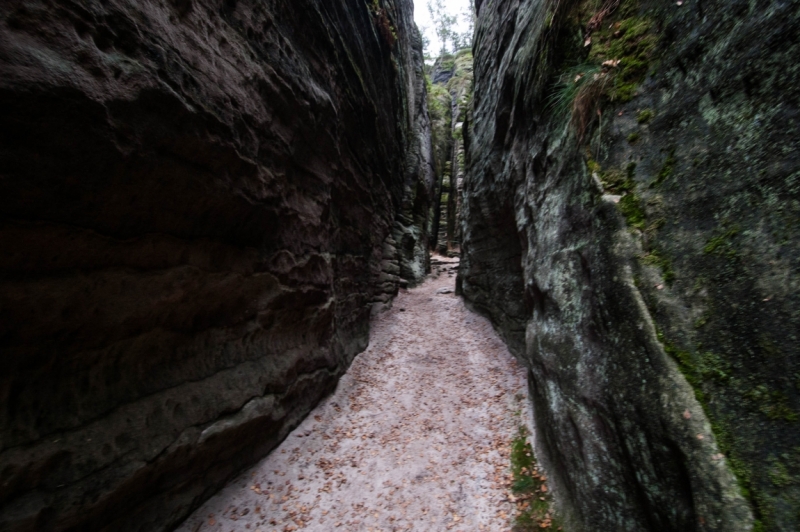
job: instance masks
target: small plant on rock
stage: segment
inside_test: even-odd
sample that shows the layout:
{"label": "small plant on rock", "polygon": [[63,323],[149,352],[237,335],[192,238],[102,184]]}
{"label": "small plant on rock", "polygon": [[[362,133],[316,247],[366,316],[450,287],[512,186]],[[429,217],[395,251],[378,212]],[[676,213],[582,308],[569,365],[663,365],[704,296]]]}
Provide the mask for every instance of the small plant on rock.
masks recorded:
{"label": "small plant on rock", "polygon": [[550,103],[558,117],[569,117],[569,123],[574,129],[579,139],[581,139],[601,112],[601,102],[607,86],[611,79],[606,68],[590,64],[582,64],[571,69],[562,76],[561,81],[551,96]]}
{"label": "small plant on rock", "polygon": [[511,462],[512,484],[511,489],[513,494],[510,498],[517,506],[517,514],[513,528],[514,532],[521,532],[545,529],[562,530],[552,508],[552,498],[546,483],[547,477],[538,468],[532,447],[528,441],[528,431],[524,426],[520,426],[517,436],[512,441],[510,458]]}
{"label": "small plant on rock", "polygon": [[653,118],[654,114],[651,109],[645,109],[638,112],[636,117],[639,124],[645,124],[649,122]]}

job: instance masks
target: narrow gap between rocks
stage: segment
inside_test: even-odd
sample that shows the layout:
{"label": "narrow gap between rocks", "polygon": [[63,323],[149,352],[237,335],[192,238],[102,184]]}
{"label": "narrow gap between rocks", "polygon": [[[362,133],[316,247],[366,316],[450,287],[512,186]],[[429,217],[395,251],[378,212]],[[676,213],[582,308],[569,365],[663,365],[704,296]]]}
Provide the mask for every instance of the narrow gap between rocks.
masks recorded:
{"label": "narrow gap between rocks", "polygon": [[218,531],[245,531],[410,530],[497,531],[510,529],[515,507],[510,489],[510,450],[513,436],[532,429],[525,370],[509,353],[487,319],[469,311],[453,292],[458,258],[437,257],[432,260],[433,272],[419,287],[401,291],[390,310],[377,315],[372,322],[369,347],[357,357],[332,394],[319,404],[274,452],[240,476],[202,506],[178,530],[182,532]]}

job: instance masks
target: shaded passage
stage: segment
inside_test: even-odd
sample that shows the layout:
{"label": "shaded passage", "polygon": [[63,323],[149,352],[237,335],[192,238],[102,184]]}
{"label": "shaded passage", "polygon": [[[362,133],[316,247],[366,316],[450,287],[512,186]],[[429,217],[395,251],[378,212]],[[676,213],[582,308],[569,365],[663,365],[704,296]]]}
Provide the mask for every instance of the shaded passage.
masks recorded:
{"label": "shaded passage", "polygon": [[184,523],[180,532],[247,530],[380,530],[509,530],[514,508],[509,499],[509,444],[521,423],[530,426],[525,371],[508,352],[486,319],[470,312],[452,292],[454,277],[447,274],[456,263],[442,258],[441,273],[417,288],[401,292],[392,309],[374,318],[368,350],[359,355],[332,395],[325,400],[273,453],[213,497]]}

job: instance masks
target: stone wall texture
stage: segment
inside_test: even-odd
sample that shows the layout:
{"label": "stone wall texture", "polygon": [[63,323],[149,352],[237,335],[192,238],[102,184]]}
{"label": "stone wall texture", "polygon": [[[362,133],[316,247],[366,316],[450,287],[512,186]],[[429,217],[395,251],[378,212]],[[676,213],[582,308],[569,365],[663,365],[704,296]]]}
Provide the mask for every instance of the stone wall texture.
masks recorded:
{"label": "stone wall texture", "polygon": [[454,55],[444,55],[438,58],[431,67],[430,77],[432,81],[428,95],[428,108],[430,112],[435,180],[435,197],[430,231],[431,249],[443,254],[457,254],[460,244],[460,224],[456,222],[460,217],[465,150],[464,141],[464,126],[468,121],[468,113],[471,105],[473,58],[469,48],[460,50]]}
{"label": "stone wall texture", "polygon": [[537,444],[570,530],[726,531],[747,530],[787,531],[800,529],[800,290],[800,13],[796,1],[685,0],[681,2],[485,0],[478,2],[475,65],[474,125],[470,134],[464,194],[462,266],[458,280],[471,307],[489,315],[514,352],[528,365],[537,424]]}
{"label": "stone wall texture", "polygon": [[409,0],[142,0],[9,0],[0,5],[0,529],[11,532],[63,530],[168,530],[245,466],[266,455],[333,385],[355,355],[367,345],[370,310],[389,303],[401,281],[416,282],[427,268],[427,220],[433,179],[420,41]]}

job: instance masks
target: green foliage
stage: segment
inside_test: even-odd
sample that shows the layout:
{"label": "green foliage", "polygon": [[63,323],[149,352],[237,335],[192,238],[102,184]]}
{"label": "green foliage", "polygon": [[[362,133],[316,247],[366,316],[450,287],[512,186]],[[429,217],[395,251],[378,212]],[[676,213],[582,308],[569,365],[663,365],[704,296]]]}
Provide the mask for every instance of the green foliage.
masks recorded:
{"label": "green foliage", "polygon": [[653,118],[654,114],[651,109],[645,109],[637,112],[637,122],[640,124],[645,124],[649,122]]}
{"label": "green foliage", "polygon": [[571,116],[575,102],[582,89],[587,83],[591,83],[601,72],[600,66],[592,63],[584,63],[575,66],[563,72],[560,77],[559,82],[551,93],[548,104],[553,109],[553,113],[561,120]]}
{"label": "green foliage", "polygon": [[428,84],[428,108],[430,117],[432,121],[448,119],[451,113],[451,109],[449,104],[450,96],[446,88],[441,85]]}
{"label": "green foliage", "polygon": [[[473,70],[473,58],[471,50],[468,49],[459,51],[453,58],[452,65],[453,74],[447,84],[447,89],[454,98],[470,98],[472,92]],[[466,111],[468,101],[460,101],[460,108],[464,111]],[[460,117],[452,117],[457,121],[462,121]]]}
{"label": "green foliage", "polygon": [[448,71],[452,70],[455,66],[455,56],[446,52],[445,54],[440,55],[437,61],[439,64],[442,71]]}
{"label": "green foliage", "polygon": [[552,499],[546,485],[547,477],[539,471],[532,447],[527,440],[528,432],[524,426],[520,426],[517,434],[512,441],[510,456],[512,479],[511,489],[518,498],[517,515],[513,530],[517,532],[539,530],[543,528],[559,529],[559,524],[551,507]]}
{"label": "green foliage", "polygon": [[639,140],[640,136],[639,132],[631,132],[627,137],[628,142],[632,144],[637,142]]}
{"label": "green foliage", "polygon": [[651,56],[657,42],[657,37],[652,30],[653,26],[651,19],[635,16],[623,18],[626,13],[633,11],[630,5],[627,10],[619,8],[616,21],[609,24],[604,22],[592,35],[592,46],[589,56],[591,60],[599,65],[607,61],[619,61],[614,70],[614,81],[613,88],[609,93],[609,98],[613,101],[627,102],[632,99],[638,86],[644,79],[648,72]]}
{"label": "green foliage", "polygon": [[455,61],[463,58],[467,58],[471,64],[473,59],[472,48],[463,48],[458,50],[455,54]]}
{"label": "green foliage", "polygon": [[449,51],[455,52],[464,48],[468,48],[472,46],[473,31],[475,16],[475,11],[473,2],[460,16],[464,18],[468,25],[468,29],[463,34],[455,30],[459,15],[451,14],[443,0],[427,0],[427,8],[434,26],[434,30],[441,44],[439,55],[443,55]]}

